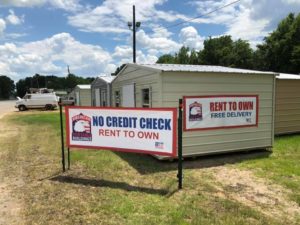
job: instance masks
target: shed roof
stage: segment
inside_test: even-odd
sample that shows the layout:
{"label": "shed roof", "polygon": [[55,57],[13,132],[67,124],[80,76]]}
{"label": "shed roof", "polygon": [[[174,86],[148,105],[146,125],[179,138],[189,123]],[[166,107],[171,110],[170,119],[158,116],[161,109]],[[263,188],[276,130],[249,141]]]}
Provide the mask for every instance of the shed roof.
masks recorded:
{"label": "shed roof", "polygon": [[76,86],[80,89],[90,89],[91,87],[91,85],[78,85]]}
{"label": "shed roof", "polygon": [[277,76],[275,77],[278,79],[300,79],[300,75],[295,74],[291,74],[281,73]]}
{"label": "shed roof", "polygon": [[205,65],[193,65],[173,64],[131,64],[131,63],[127,65],[133,65],[150,68],[153,69],[163,71],[189,72],[206,72],[227,73],[232,73],[253,74],[271,74],[275,75],[277,73],[271,72],[259,71],[253,70],[241,69],[226,67],[221,66]]}
{"label": "shed roof", "polygon": [[111,83],[114,79],[116,77],[110,76],[100,76],[102,75],[98,76],[97,78],[101,79],[107,83]]}

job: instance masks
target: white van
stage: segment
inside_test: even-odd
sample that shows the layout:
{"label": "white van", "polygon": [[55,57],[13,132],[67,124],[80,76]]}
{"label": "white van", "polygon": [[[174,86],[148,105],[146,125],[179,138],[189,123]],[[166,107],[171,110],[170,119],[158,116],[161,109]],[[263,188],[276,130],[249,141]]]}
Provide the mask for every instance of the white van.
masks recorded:
{"label": "white van", "polygon": [[16,102],[15,108],[18,108],[20,112],[21,111],[24,111],[28,109],[32,109],[43,108],[47,110],[51,110],[55,109],[58,105],[59,98],[57,97],[55,93],[32,93],[30,94],[26,94],[23,98],[17,97],[18,99]]}

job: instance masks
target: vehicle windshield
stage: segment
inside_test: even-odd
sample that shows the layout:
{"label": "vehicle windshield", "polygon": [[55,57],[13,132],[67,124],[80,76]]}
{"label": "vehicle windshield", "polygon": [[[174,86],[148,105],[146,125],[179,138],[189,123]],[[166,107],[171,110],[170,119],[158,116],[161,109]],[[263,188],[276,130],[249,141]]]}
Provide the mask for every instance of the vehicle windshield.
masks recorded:
{"label": "vehicle windshield", "polygon": [[25,99],[30,99],[31,97],[32,96],[27,94],[22,98]]}

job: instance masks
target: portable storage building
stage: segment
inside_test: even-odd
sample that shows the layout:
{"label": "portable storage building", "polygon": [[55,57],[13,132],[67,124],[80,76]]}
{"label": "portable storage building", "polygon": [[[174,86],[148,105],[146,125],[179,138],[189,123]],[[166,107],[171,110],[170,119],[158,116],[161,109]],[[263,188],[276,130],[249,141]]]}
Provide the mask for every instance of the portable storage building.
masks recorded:
{"label": "portable storage building", "polygon": [[110,106],[111,104],[111,83],[114,78],[115,77],[109,76],[98,76],[91,84],[91,91],[92,105],[95,106]]}
{"label": "portable storage building", "polygon": [[183,131],[183,156],[192,156],[224,152],[236,151],[272,147],[274,138],[274,103],[275,81],[275,73],[238,69],[229,68],[218,66],[188,65],[158,64],[147,65],[145,64],[127,64],[118,74],[112,83],[112,105],[126,107],[130,106],[137,107],[178,107],[178,100],[184,96],[240,95],[258,95],[259,103],[258,112],[258,122],[257,126],[242,128],[219,129],[200,131]]}
{"label": "portable storage building", "polygon": [[78,106],[91,106],[91,85],[78,85],[74,88],[75,100],[75,105]]}
{"label": "portable storage building", "polygon": [[276,78],[276,92],[275,115],[275,133],[276,135],[300,132],[300,75],[290,74],[285,74],[281,73]]}

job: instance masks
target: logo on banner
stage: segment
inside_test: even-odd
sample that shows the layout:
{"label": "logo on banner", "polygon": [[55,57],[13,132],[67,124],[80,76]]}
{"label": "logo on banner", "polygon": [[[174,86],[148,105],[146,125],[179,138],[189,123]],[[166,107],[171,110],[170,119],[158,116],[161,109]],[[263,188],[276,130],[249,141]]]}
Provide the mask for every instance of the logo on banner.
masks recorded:
{"label": "logo on banner", "polygon": [[164,147],[164,143],[162,142],[155,142],[155,148],[158,149],[163,149]]}
{"label": "logo on banner", "polygon": [[92,141],[91,124],[91,118],[81,113],[80,114],[72,117],[72,140],[75,141]]}
{"label": "logo on banner", "polygon": [[189,121],[199,121],[203,120],[202,109],[202,104],[199,103],[195,101],[195,102],[189,105]]}

